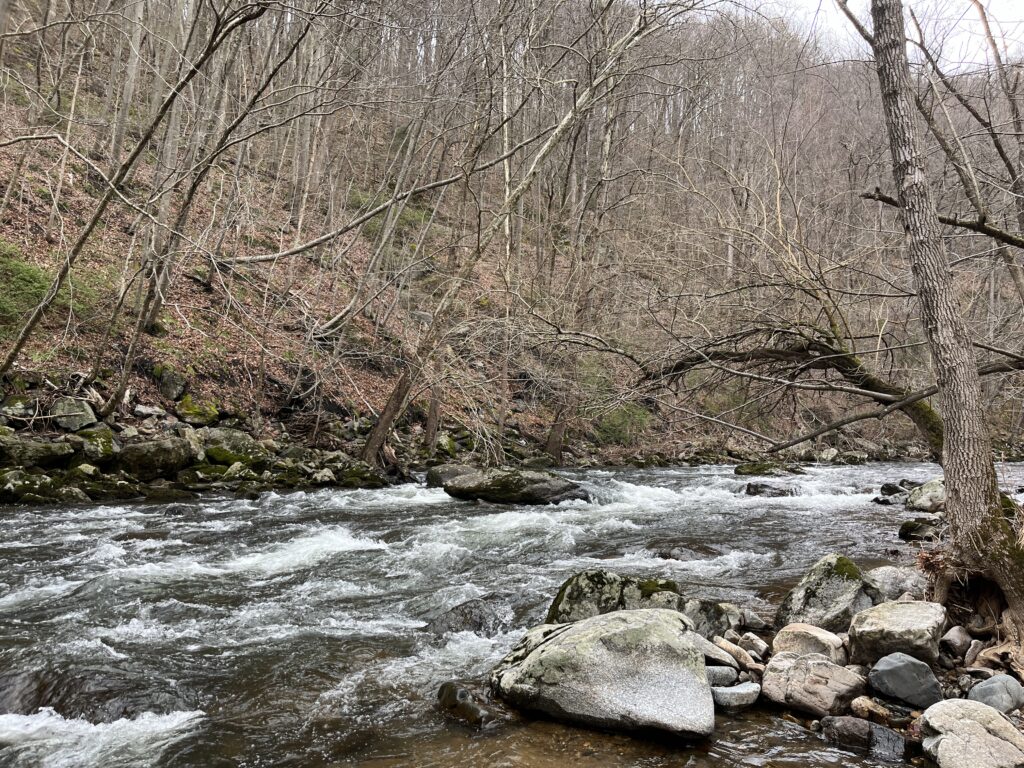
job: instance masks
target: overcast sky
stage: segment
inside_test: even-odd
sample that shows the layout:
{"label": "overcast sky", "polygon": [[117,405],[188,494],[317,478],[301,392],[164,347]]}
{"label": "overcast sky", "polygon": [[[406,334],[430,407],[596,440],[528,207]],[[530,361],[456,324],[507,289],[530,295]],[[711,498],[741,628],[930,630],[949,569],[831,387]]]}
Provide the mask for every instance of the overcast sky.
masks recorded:
{"label": "overcast sky", "polygon": [[[944,39],[943,48],[944,58],[948,61],[981,62],[985,57],[985,47],[976,10],[968,0],[905,0],[905,5],[912,7],[926,28],[926,33],[932,42]],[[776,0],[778,10],[786,9],[804,25],[826,31],[838,41],[852,41],[855,35],[848,20],[839,10],[834,0]],[[984,0],[995,34],[1002,34],[1010,50],[1020,55],[1024,50],[1024,0]],[[858,16],[870,26],[869,0],[850,0],[850,6]]]}

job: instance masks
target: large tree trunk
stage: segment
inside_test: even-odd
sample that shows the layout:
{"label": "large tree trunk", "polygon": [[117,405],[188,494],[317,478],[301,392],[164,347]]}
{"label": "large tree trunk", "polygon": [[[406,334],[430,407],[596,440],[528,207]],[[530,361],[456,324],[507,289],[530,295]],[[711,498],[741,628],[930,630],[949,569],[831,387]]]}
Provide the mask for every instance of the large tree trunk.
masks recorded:
{"label": "large tree trunk", "polygon": [[920,303],[922,320],[932,355],[932,364],[941,398],[945,423],[943,458],[947,490],[946,512],[956,556],[971,570],[987,575],[1002,588],[1009,604],[1008,628],[1018,643],[1024,636],[1024,555],[1014,529],[1015,508],[1009,518],[1002,507],[971,339],[957,300],[933,194],[925,173],[911,88],[901,0],[872,0],[873,42],[883,107],[908,253]]}

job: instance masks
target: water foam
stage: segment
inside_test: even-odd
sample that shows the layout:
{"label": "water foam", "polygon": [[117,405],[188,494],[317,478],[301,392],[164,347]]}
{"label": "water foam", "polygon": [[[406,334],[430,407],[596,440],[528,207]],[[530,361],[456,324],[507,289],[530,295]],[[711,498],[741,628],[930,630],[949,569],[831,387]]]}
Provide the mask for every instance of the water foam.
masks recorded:
{"label": "water foam", "polygon": [[117,768],[123,766],[143,767],[156,765],[164,750],[196,728],[206,716],[202,711],[175,712],[164,714],[144,713],[133,719],[123,719],[108,723],[94,724],[82,719],[66,719],[48,707],[32,715],[0,714],[0,743],[13,761],[5,764],[17,768]]}

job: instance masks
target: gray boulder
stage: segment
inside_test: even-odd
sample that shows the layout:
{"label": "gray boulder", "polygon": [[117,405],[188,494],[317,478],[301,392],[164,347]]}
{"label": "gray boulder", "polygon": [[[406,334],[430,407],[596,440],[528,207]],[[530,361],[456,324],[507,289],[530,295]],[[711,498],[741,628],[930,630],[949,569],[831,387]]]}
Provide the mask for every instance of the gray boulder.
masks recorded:
{"label": "gray boulder", "polygon": [[737,630],[745,625],[745,612],[734,604],[726,602],[720,602],[699,598],[687,598],[680,609],[693,621],[694,628],[698,633],[707,638],[711,638],[717,635],[723,635],[730,630]]}
{"label": "gray boulder", "polygon": [[924,600],[929,586],[928,580],[923,573],[915,568],[894,566],[882,566],[867,571],[864,575],[865,580],[874,587],[885,601],[892,601],[907,593],[911,594],[916,600]]}
{"label": "gray boulder", "polygon": [[480,500],[493,503],[537,505],[544,504],[555,504],[565,501],[576,500],[589,501],[589,495],[579,484],[548,472],[506,469],[482,469],[470,474],[458,475],[444,484],[444,490],[455,498],[466,500]]}
{"label": "gray boulder", "polygon": [[762,482],[749,482],[745,488],[745,494],[749,496],[755,496],[773,498],[791,497],[796,495],[795,489],[782,487]]}
{"label": "gray boulder", "polygon": [[941,637],[939,642],[941,650],[946,652],[955,659],[964,659],[973,641],[973,637],[969,634],[965,628],[961,626],[954,626]]}
{"label": "gray boulder", "polygon": [[709,683],[713,688],[734,686],[738,681],[739,674],[736,668],[726,666],[706,666],[706,676]]}
{"label": "gray boulder", "polygon": [[439,687],[438,694],[438,706],[445,712],[476,727],[482,727],[498,719],[497,715],[489,708],[468,688],[456,682],[446,682]]}
{"label": "gray boulder", "polygon": [[57,399],[49,411],[50,418],[61,428],[70,431],[76,431],[96,423],[97,419],[91,406],[85,401],[69,397],[62,397]]}
{"label": "gray boulder", "polygon": [[469,465],[459,464],[442,464],[428,469],[426,475],[426,487],[442,487],[448,482],[459,476],[472,474],[478,471],[478,469]]}
{"label": "gray boulder", "polygon": [[714,702],[705,671],[704,657],[692,640],[698,636],[689,629],[680,614],[670,610],[648,609],[608,613],[568,624],[544,625],[531,629],[490,674],[492,690],[510,704],[525,710],[543,713],[560,720],[616,730],[657,729],[684,736],[710,736],[714,727]]}
{"label": "gray boulder", "polygon": [[74,448],[68,442],[51,442],[43,440],[26,439],[15,435],[0,436],[0,466],[27,468],[31,467],[50,468],[66,466],[74,453]]}
{"label": "gray boulder", "polygon": [[623,575],[600,569],[588,569],[572,576],[562,584],[546,615],[545,624],[571,622],[615,611],[648,608],[664,608],[680,610],[683,604],[678,585],[670,580]]}
{"label": "gray boulder", "polygon": [[910,490],[906,504],[909,509],[923,512],[936,513],[944,509],[946,498],[944,478],[936,478]]}
{"label": "gray boulder", "polygon": [[940,537],[942,520],[936,515],[927,515],[904,521],[900,526],[898,536],[901,540],[910,542],[919,541],[935,541]]}
{"label": "gray boulder", "polygon": [[968,699],[986,704],[1003,713],[1009,713],[1024,706],[1024,687],[1014,678],[1006,674],[999,674],[972,687],[968,695]]}
{"label": "gray boulder", "polygon": [[485,599],[476,598],[464,602],[444,612],[428,623],[426,630],[438,635],[461,632],[471,632],[485,636],[492,636],[506,629],[509,624],[508,617],[502,615]]}
{"label": "gray boulder", "polygon": [[261,471],[269,464],[271,457],[267,450],[249,434],[241,430],[219,427],[208,427],[196,430],[196,436],[200,442],[206,459],[211,463],[229,466],[238,463],[257,472]]}
{"label": "gray boulder", "polygon": [[785,597],[777,612],[775,622],[777,628],[788,624],[803,623],[823,628],[833,632],[846,631],[854,615],[876,602],[877,590],[865,580],[859,568],[846,557],[836,554],[830,554],[820,559]]}
{"label": "gray boulder", "polygon": [[757,702],[761,692],[761,686],[753,682],[747,682],[727,687],[714,686],[711,688],[714,703],[717,708],[728,711],[737,711],[751,706]]}
{"label": "gray boulder", "polygon": [[997,710],[981,702],[959,699],[949,699],[929,707],[920,718],[923,749],[927,755],[937,762],[940,768],[1021,768],[1024,764],[1024,736]]}
{"label": "gray boulder", "polygon": [[872,688],[886,696],[904,701],[916,707],[925,708],[943,700],[943,695],[939,683],[930,667],[922,661],[903,653],[893,653],[879,659],[868,675],[868,681]]}
{"label": "gray boulder", "polygon": [[162,477],[174,476],[177,472],[187,466],[193,458],[191,447],[188,441],[178,436],[130,444],[123,447],[118,458],[118,466],[126,472],[142,480],[146,481]]}
{"label": "gray boulder", "polygon": [[943,631],[946,619],[945,609],[941,604],[919,601],[885,602],[862,611],[855,616],[850,626],[851,662],[871,664],[877,660],[892,653],[903,652],[930,664],[936,663],[939,655],[938,641]]}
{"label": "gray boulder", "polygon": [[865,679],[844,667],[834,664],[825,656],[818,654],[799,655],[794,653],[784,652],[774,655],[765,670],[762,682],[762,694],[769,701],[820,717],[844,713],[855,698],[864,694],[866,687]]}
{"label": "gray boulder", "polygon": [[794,623],[782,628],[775,636],[772,646],[775,653],[788,652],[804,655],[814,653],[826,656],[830,661],[841,666],[845,665],[847,661],[847,654],[842,641],[837,635],[812,625],[800,623]]}

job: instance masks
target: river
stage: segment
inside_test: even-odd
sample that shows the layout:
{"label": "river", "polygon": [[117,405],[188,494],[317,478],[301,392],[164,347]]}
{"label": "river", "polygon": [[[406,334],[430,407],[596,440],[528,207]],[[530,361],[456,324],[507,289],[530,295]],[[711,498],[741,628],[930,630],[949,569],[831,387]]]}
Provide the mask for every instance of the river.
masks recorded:
{"label": "river", "polygon": [[[446,720],[433,707],[436,690],[447,679],[480,679],[528,627],[538,623],[561,582],[573,572],[593,566],[673,578],[693,594],[730,599],[770,616],[772,603],[823,553],[841,551],[866,566],[912,557],[894,535],[905,510],[869,503],[881,482],[904,478],[923,481],[940,473],[934,464],[875,464],[863,467],[810,467],[807,475],[771,481],[792,486],[799,495],[789,498],[748,497],[729,467],[596,471],[571,474],[586,484],[595,501],[540,508],[501,507],[453,501],[440,490],[408,485],[376,491],[332,491],[267,495],[257,500],[213,499],[178,504],[4,509],[0,531],[0,765],[6,768],[185,768],[289,766],[618,766],[634,768],[748,766],[874,766],[873,761],[844,752],[777,714],[756,712],[720,719],[715,737],[705,744],[654,743],[526,719],[478,733]],[[423,631],[425,622],[450,606],[486,594],[504,611],[509,630],[491,638],[464,633],[437,638]],[[1006,487],[1024,482],[1022,467],[1001,468]]]}

